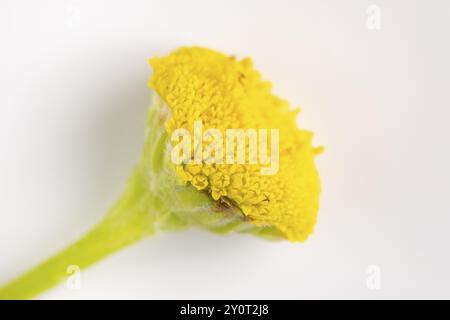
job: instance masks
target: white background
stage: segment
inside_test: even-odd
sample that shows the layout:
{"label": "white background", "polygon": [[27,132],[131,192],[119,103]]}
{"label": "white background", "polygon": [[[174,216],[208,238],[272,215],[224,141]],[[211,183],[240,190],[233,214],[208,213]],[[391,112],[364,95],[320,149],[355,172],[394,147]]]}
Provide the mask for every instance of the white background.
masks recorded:
{"label": "white background", "polygon": [[[317,159],[324,188],[319,219],[314,235],[304,244],[273,243],[242,235],[221,237],[197,230],[157,235],[113,256],[82,273],[81,290],[70,290],[63,284],[40,298],[235,298],[450,298],[450,205],[450,124],[449,56],[450,5],[448,1],[331,1],[59,1],[10,1],[0,0],[0,283],[4,283],[79,237],[92,226],[119,195],[126,179],[139,155],[144,133],[149,91],[146,85],[152,72],[146,60],[156,54],[162,55],[181,45],[203,45],[240,57],[251,56],[264,77],[273,81],[275,92],[303,109],[298,125],[316,132],[315,143],[326,145],[326,152]],[[368,5],[377,5],[381,12],[381,30],[367,28]],[[371,266],[380,272],[381,288],[370,286]]]}

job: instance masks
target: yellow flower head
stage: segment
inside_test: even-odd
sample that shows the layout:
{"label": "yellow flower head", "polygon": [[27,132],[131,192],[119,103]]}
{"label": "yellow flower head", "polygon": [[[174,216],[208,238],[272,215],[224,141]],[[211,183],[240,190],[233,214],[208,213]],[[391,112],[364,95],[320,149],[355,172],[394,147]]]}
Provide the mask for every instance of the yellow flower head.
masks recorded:
{"label": "yellow flower head", "polygon": [[[142,153],[122,195],[100,222],[81,239],[28,272],[0,288],[0,299],[23,299],[32,298],[68,277],[64,266],[73,264],[83,269],[114,252],[158,231],[177,230],[193,226],[221,234],[233,231],[273,239],[287,238],[291,241],[304,241],[312,232],[316,221],[319,204],[320,182],[313,158],[322,150],[312,146],[312,133],[297,128],[296,119],[297,111],[290,110],[287,102],[272,94],[270,82],[263,81],[248,58],[241,61],[205,48],[181,48],[162,58],[155,58],[150,61],[154,71],[150,84],[154,91],[147,119],[146,136]],[[208,149],[213,143],[196,139],[198,124],[212,135],[223,137],[223,132],[245,132],[245,138],[228,148],[228,138],[215,140],[217,148]],[[181,161],[173,160],[178,146],[173,139],[181,131],[194,137],[194,143],[183,143]],[[255,142],[254,135],[247,137],[248,132],[258,134],[259,154],[254,153]],[[273,162],[267,162],[268,155],[261,151],[267,149],[268,143],[272,148],[270,158]],[[271,130],[270,140],[261,137],[261,133]],[[222,155],[226,144],[226,161],[220,161]]]}
{"label": "yellow flower head", "polygon": [[[287,102],[271,94],[271,83],[262,80],[260,74],[254,70],[250,59],[239,60],[204,48],[180,48],[165,57],[151,59],[154,72],[149,85],[154,89],[147,119],[146,136],[142,153],[122,195],[100,222],[81,239],[28,272],[0,288],[0,299],[25,299],[32,298],[68,277],[64,266],[73,264],[83,269],[114,252],[158,231],[179,230],[188,227],[195,226],[220,234],[233,231],[273,239],[287,238],[291,241],[304,241],[314,229],[319,205],[320,182],[313,160],[320,149],[312,147],[312,134],[296,127],[296,111],[291,111]],[[214,143],[196,139],[199,121],[205,132],[204,138],[211,138],[206,132],[222,137],[233,129],[246,135],[229,148],[226,135],[226,161],[220,161],[220,154],[224,155],[223,139],[215,140],[214,156],[208,149]],[[194,137],[194,143],[183,144],[181,162],[172,157],[178,146],[173,139],[181,131]],[[254,135],[247,138],[246,134],[259,132],[259,154],[252,152],[255,148]],[[270,162],[264,151],[270,142],[271,149]],[[269,141],[260,134],[268,131],[272,132]]]}
{"label": "yellow flower head", "polygon": [[260,73],[255,71],[249,58],[239,61],[234,57],[200,47],[181,48],[162,58],[153,58],[150,62],[154,72],[149,84],[170,108],[171,116],[165,125],[169,136],[175,129],[186,128],[192,132],[196,120],[201,119],[204,129],[216,128],[222,131],[233,128],[262,128],[279,130],[279,171],[273,175],[261,175],[261,164],[249,164],[188,163],[177,166],[176,170],[180,179],[209,194],[213,199],[239,208],[246,219],[258,226],[271,226],[277,228],[290,241],[304,241],[313,230],[319,206],[320,181],[313,159],[321,150],[312,146],[312,133],[298,128],[296,124],[296,116],[299,110],[291,111],[287,102],[272,94],[270,82],[262,80]]}

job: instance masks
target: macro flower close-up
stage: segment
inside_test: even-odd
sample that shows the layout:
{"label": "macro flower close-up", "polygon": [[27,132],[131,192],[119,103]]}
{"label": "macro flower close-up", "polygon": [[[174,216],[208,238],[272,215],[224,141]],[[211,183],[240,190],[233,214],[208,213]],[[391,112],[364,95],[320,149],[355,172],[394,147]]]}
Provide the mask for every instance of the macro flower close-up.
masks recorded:
{"label": "macro flower close-up", "polygon": [[450,28],[450,2],[375,1],[289,0],[189,0],[67,0],[0,0],[0,300],[142,300],[152,312],[170,318],[282,318],[282,311],[295,316],[301,309],[300,300],[446,299],[450,298],[449,253],[450,127],[448,123],[450,96],[448,85],[450,42],[444,38]]}
{"label": "macro flower close-up", "polygon": [[292,241],[304,241],[312,231],[315,224],[319,203],[320,182],[314,163],[314,157],[321,149],[312,147],[312,132],[298,129],[296,122],[297,111],[291,110],[287,102],[272,94],[270,82],[263,80],[259,72],[254,69],[249,58],[239,61],[234,57],[203,48],[180,48],[165,58],[152,58],[151,64],[155,70],[149,84],[166,103],[172,116],[165,123],[169,135],[177,128],[188,128],[194,136],[194,121],[201,119],[203,130],[215,129],[221,132],[231,128],[241,129],[262,128],[280,129],[280,146],[276,155],[280,168],[270,176],[261,174],[261,164],[241,164],[231,163],[225,164],[214,161],[210,165],[204,161],[177,166],[176,170],[182,181],[188,182],[198,190],[206,190],[215,201],[240,209],[244,218],[256,225],[269,228]]}
{"label": "macro flower close-up", "polygon": [[[60,253],[39,265],[34,269],[0,289],[0,297],[17,299],[31,298],[60,281],[65,275],[65,267],[72,262],[84,268],[115,251],[157,231],[197,226],[219,233],[234,231],[253,234],[272,239],[286,239],[292,241],[304,241],[311,233],[316,222],[319,205],[320,181],[314,162],[315,155],[322,149],[312,147],[312,133],[297,128],[296,111],[290,110],[288,103],[272,94],[270,82],[264,81],[254,68],[249,58],[239,61],[234,57],[201,47],[185,47],[177,50],[165,57],[151,59],[151,65],[155,69],[148,85],[154,90],[148,116],[144,149],[141,157],[133,172],[123,196],[100,223],[84,237]],[[264,139],[244,135],[226,136],[226,141],[217,139],[208,144],[201,139],[190,139],[199,135],[194,129],[196,121],[200,121],[203,130],[220,134],[226,130],[234,129],[244,133],[252,128],[256,134],[268,128],[277,130],[276,139],[272,135],[269,142],[266,133]],[[188,132],[189,146],[179,163],[173,163],[172,153],[176,147],[170,139],[178,128]],[[269,158],[276,161],[277,170],[265,175],[263,170],[276,164],[268,162]],[[264,152],[256,150],[256,142],[263,146]],[[227,148],[225,143],[230,142],[232,136],[233,149]]]}

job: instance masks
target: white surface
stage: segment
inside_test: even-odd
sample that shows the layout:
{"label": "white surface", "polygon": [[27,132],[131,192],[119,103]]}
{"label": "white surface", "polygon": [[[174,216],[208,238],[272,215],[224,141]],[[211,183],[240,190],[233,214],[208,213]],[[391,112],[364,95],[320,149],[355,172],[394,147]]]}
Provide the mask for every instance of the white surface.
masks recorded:
{"label": "white surface", "polygon": [[[326,145],[326,152],[318,160],[324,189],[319,220],[315,234],[304,244],[272,243],[245,236],[220,237],[196,230],[153,237],[111,257],[82,273],[81,290],[70,290],[63,284],[41,298],[428,298],[450,298],[449,218],[450,176],[450,125],[449,56],[450,5],[448,1],[166,1],[0,1],[0,283],[4,283],[78,237],[95,223],[118,195],[140,151],[149,96],[146,84],[151,72],[146,59],[156,54],[164,54],[181,45],[204,45],[241,57],[252,56],[258,69],[275,84],[275,91],[303,109],[299,124],[316,132],[315,143]],[[381,30],[368,30],[366,9],[373,3],[381,8]],[[381,270],[381,289],[369,290],[367,270],[373,264]]]}

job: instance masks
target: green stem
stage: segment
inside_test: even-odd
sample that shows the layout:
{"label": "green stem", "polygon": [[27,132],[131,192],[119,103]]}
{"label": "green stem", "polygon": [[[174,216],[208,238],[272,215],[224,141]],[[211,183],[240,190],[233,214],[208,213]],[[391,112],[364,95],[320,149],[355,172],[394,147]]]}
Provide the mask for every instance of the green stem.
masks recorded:
{"label": "green stem", "polygon": [[14,280],[0,289],[0,299],[30,299],[61,282],[69,276],[66,269],[73,264],[82,270],[103,258],[153,233],[153,225],[157,215],[149,212],[155,201],[148,193],[142,183],[137,170],[131,178],[123,195],[114,207],[110,209],[105,218],[83,237],[67,248],[39,265],[27,273]]}

